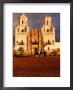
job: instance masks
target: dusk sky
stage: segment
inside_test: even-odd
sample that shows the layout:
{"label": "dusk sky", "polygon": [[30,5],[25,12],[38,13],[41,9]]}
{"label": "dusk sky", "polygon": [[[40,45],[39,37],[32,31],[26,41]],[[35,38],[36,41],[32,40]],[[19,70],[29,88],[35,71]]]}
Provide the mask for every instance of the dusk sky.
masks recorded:
{"label": "dusk sky", "polygon": [[[60,13],[24,13],[25,14],[28,18],[28,26],[31,28],[36,28],[40,29],[43,24],[43,20],[45,16],[51,16],[52,18],[52,23],[56,29],[56,41],[60,41]],[[13,13],[13,26],[14,30],[15,28],[19,23],[19,18],[23,13],[17,13]]]}

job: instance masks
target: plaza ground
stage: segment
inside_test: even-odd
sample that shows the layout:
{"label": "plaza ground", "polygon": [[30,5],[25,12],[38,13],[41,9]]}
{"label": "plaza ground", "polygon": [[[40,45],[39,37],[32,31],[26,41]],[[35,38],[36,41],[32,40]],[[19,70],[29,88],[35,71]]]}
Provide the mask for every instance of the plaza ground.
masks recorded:
{"label": "plaza ground", "polygon": [[60,56],[53,56],[39,57],[32,56],[30,57],[13,57],[13,76],[16,77],[60,77]]}

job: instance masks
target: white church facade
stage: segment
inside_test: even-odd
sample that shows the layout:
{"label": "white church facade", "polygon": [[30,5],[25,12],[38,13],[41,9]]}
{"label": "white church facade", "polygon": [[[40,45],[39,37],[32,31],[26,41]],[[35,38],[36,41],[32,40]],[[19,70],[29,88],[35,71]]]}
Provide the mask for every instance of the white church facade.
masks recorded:
{"label": "white church facade", "polygon": [[18,26],[16,27],[15,28],[15,41],[14,50],[19,50],[19,48],[23,48],[24,52],[25,53],[30,54],[34,54],[36,49],[40,54],[41,50],[43,53],[44,50],[48,52],[49,51],[48,48],[53,48],[51,49],[56,48],[60,48],[60,43],[58,42],[57,44],[55,38],[56,33],[55,35],[55,30],[56,30],[52,23],[52,17],[48,16],[46,16],[44,17],[44,21],[42,26],[39,30],[35,28],[29,28],[28,23],[28,19],[25,15],[21,15],[20,18],[20,20],[18,21],[20,21]]}

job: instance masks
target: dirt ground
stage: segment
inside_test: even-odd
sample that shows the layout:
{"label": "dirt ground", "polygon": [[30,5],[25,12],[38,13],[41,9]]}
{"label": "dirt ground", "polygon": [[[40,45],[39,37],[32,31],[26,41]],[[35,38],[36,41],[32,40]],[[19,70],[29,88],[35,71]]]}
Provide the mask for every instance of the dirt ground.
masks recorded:
{"label": "dirt ground", "polygon": [[40,57],[36,57],[33,56],[29,57],[13,57],[13,77],[60,77],[60,56],[54,56]]}

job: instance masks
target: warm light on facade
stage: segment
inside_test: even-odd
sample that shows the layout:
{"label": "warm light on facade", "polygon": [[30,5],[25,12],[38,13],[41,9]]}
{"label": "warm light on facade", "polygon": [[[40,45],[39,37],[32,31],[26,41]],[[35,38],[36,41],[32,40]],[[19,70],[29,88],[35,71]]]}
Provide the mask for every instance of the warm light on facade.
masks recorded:
{"label": "warm light on facade", "polygon": [[47,53],[49,52],[48,47],[51,48],[51,47],[54,48],[60,48],[59,41],[58,44],[56,43],[55,36],[55,28],[52,24],[52,17],[48,16],[45,16],[43,24],[40,30],[39,30],[35,28],[31,28],[33,29],[29,28],[28,23],[28,19],[25,15],[21,15],[20,17],[20,21],[19,25],[15,28],[15,45],[14,50],[18,50],[21,46],[23,48],[24,52],[25,53],[30,54],[34,54],[36,49],[40,54],[41,50],[43,53],[44,49]]}

